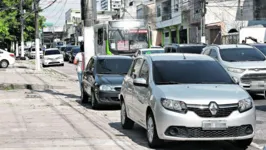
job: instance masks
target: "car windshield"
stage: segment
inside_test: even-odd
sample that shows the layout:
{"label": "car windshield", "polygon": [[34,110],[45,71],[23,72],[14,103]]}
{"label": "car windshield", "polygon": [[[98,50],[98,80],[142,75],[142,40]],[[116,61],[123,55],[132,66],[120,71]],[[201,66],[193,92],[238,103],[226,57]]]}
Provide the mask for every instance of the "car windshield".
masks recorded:
{"label": "car windshield", "polygon": [[265,56],[266,54],[266,45],[255,45],[255,47],[261,51]]}
{"label": "car windshield", "polygon": [[143,49],[142,54],[151,54],[160,53],[164,53],[164,49],[160,50],[144,50]]}
{"label": "car windshield", "polygon": [[153,76],[155,84],[159,85],[178,84],[234,84],[234,83],[229,75],[224,69],[218,62],[214,61],[184,60],[174,60],[172,61],[167,60],[163,61],[154,61],[153,64]]}
{"label": "car windshield", "polygon": [[72,50],[71,49],[74,47],[66,47],[66,50],[64,50],[68,52]]}
{"label": "car windshield", "polygon": [[56,55],[60,54],[60,51],[58,50],[47,50],[49,51],[45,51],[45,55]]}
{"label": "car windshield", "polygon": [[253,61],[265,61],[265,56],[262,54],[257,50],[253,48],[231,48],[229,49],[224,49],[220,50],[221,58],[225,61],[232,62],[236,62]]}
{"label": "car windshield", "polygon": [[73,51],[73,53],[79,53],[80,52],[80,48],[74,48]]}
{"label": "car windshield", "polygon": [[207,46],[183,46],[185,47],[181,47],[177,48],[181,50],[179,51],[182,53],[188,53],[201,54],[201,53],[203,49],[204,48]]}
{"label": "car windshield", "polygon": [[96,67],[96,70],[98,74],[127,74],[128,71],[131,65],[132,61],[132,59],[112,59],[108,58],[110,59],[99,59]]}

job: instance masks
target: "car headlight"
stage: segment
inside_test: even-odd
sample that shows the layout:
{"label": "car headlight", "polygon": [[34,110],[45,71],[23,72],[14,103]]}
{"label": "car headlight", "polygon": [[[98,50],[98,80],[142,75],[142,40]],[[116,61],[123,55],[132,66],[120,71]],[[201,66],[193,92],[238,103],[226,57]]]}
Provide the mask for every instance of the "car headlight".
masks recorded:
{"label": "car headlight", "polygon": [[238,109],[240,113],[242,113],[251,109],[253,106],[252,98],[248,98],[246,99],[240,100],[238,104]]}
{"label": "car headlight", "polygon": [[57,57],[56,59],[63,59],[63,56],[59,56],[61,57]]}
{"label": "car headlight", "polygon": [[161,100],[162,106],[166,109],[174,111],[181,113],[185,113],[187,112],[187,108],[186,103],[182,101],[174,100],[163,98]]}
{"label": "car headlight", "polygon": [[115,91],[114,88],[110,87],[112,86],[106,85],[102,85],[99,87],[100,91]]}
{"label": "car headlight", "polygon": [[228,71],[236,73],[242,73],[246,70],[245,69],[233,68],[229,68],[231,67],[227,68]]}

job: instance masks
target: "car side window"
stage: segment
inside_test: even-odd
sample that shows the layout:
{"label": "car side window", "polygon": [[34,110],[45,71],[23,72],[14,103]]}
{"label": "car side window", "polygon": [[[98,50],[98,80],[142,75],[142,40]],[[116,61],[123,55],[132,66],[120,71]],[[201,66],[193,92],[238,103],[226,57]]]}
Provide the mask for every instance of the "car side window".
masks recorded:
{"label": "car side window", "polygon": [[86,68],[86,71],[92,71],[92,67],[94,63],[94,59],[92,57],[89,61],[89,62]]}
{"label": "car side window", "polygon": [[211,51],[209,55],[210,56],[213,58],[217,59],[218,57],[218,55],[215,49],[211,49]]}
{"label": "car side window", "polygon": [[146,61],[145,60],[140,71],[139,77],[142,78],[144,78],[147,82],[149,78],[149,67]]}
{"label": "car side window", "polygon": [[138,77],[139,75],[139,74],[143,60],[139,58],[140,59],[136,59],[135,62],[135,64],[134,65],[130,76],[134,79]]}

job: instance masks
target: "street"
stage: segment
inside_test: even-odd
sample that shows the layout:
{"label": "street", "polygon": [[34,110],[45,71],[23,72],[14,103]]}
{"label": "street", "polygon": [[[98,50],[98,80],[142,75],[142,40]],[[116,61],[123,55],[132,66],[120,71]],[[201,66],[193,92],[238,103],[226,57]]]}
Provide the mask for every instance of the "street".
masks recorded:
{"label": "street", "polygon": [[[69,93],[65,93],[63,89],[59,89],[59,90],[53,93],[52,98],[41,102],[46,104],[56,112],[54,117],[59,118],[55,124],[62,124],[61,129],[69,135],[74,135],[68,132],[71,130],[78,135],[71,138],[79,138],[79,142],[77,140],[76,144],[80,146],[86,147],[86,145],[95,145],[96,149],[99,147],[103,148],[107,148],[112,145],[116,148],[113,149],[133,149],[133,147],[143,149],[148,149],[148,147],[145,136],[145,130],[138,126],[135,126],[133,130],[127,131],[122,129],[120,125],[120,113],[119,108],[103,108],[103,110],[96,111],[91,109],[90,105],[83,105],[80,103],[79,94],[78,92],[69,91]],[[251,146],[247,149],[249,150],[262,149],[263,146],[266,145],[266,131],[265,127],[266,117],[265,110],[266,112],[266,100],[261,96],[257,96],[255,99],[255,103],[257,107],[257,124],[256,135]],[[240,149],[232,145],[234,144],[227,142],[179,142],[181,143],[166,144],[163,149],[182,149],[188,149],[190,150],[195,149],[199,150],[200,149],[217,149],[236,149]],[[70,76],[71,78],[75,78],[76,74],[75,66],[66,62],[64,67],[49,67],[55,70],[58,70],[61,74],[65,74]],[[38,92],[41,96],[45,96],[45,93]],[[69,127],[64,128],[63,129],[64,125]],[[83,142],[87,140],[90,143]],[[74,87],[78,88],[77,86]],[[67,135],[64,136],[68,137]]]}

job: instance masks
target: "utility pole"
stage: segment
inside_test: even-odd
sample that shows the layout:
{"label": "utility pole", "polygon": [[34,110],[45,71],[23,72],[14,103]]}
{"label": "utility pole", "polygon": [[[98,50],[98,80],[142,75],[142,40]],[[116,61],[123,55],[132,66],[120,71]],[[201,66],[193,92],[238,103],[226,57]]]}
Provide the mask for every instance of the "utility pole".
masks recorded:
{"label": "utility pole", "polygon": [[90,58],[91,57],[95,55],[95,45],[94,40],[95,42],[95,36],[94,28],[92,27],[97,19],[96,2],[95,0],[81,0],[81,4],[84,5],[80,7],[83,9],[82,14],[84,22],[84,28],[83,32],[84,42],[84,49],[85,61],[84,65],[86,66]]}
{"label": "utility pole", "polygon": [[206,5],[209,3],[205,1],[207,0],[201,0],[201,11],[202,9],[201,14],[201,43],[205,43],[205,36],[206,38],[205,33],[205,18],[206,12],[207,8],[206,10]]}
{"label": "utility pole", "polygon": [[40,71],[41,70],[40,63],[40,46],[39,31],[39,26],[38,17],[39,19],[38,12],[39,12],[38,9],[39,1],[41,0],[34,0],[34,4],[35,20],[35,69],[36,71]]}
{"label": "utility pole", "polygon": [[21,21],[20,19],[21,23],[21,51],[20,49],[21,53],[21,57],[20,55],[21,59],[25,60],[24,59],[24,16],[23,5],[24,1],[22,0],[20,2],[20,17]]}

